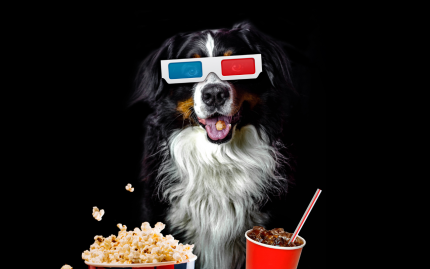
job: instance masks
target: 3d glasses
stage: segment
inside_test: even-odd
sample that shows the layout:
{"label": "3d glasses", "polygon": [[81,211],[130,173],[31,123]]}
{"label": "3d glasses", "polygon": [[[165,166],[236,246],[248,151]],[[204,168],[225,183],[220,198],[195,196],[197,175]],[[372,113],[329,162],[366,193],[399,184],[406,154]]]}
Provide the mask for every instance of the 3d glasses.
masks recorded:
{"label": "3d glasses", "polygon": [[228,80],[251,79],[257,78],[262,70],[261,54],[252,54],[248,55],[227,56],[217,57],[195,58],[167,60],[161,60],[161,70],[162,76],[168,84],[200,82],[205,80],[209,73],[213,72],[222,80]]}

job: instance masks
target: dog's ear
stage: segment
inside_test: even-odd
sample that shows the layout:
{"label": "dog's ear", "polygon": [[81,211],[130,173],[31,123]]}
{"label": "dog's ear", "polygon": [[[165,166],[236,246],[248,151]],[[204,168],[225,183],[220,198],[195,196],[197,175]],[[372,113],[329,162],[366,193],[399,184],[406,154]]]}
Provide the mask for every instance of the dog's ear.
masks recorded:
{"label": "dog's ear", "polygon": [[291,79],[290,70],[290,62],[285,52],[283,47],[289,45],[279,41],[261,32],[249,21],[243,21],[234,25],[233,28],[252,49],[262,55],[263,72],[266,72],[272,85],[276,88],[287,88],[295,92]]}
{"label": "dog's ear", "polygon": [[166,83],[161,77],[161,60],[166,60],[172,57],[171,52],[175,37],[172,37],[164,42],[160,48],[152,52],[144,59],[139,68],[137,74],[135,81],[135,89],[129,101],[129,106],[141,101],[147,103],[150,107],[154,108],[154,104],[160,97],[162,95],[163,89]]}

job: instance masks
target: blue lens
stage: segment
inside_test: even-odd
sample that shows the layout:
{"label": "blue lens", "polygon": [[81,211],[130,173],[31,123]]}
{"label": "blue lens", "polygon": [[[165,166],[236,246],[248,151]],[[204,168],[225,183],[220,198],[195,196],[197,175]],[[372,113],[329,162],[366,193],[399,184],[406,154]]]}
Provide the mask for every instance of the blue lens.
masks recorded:
{"label": "blue lens", "polygon": [[170,63],[168,66],[169,74],[169,78],[172,79],[196,78],[202,77],[202,63],[199,61],[193,61],[195,62],[190,62]]}

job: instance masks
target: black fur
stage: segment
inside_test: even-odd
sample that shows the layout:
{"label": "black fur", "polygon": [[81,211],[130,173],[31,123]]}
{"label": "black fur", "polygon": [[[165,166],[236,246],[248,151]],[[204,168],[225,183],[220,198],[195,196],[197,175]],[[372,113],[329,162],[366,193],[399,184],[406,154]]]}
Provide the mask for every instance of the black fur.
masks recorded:
{"label": "black fur", "polygon": [[[138,72],[136,90],[131,99],[131,104],[138,102],[145,102],[153,111],[146,119],[144,123],[144,149],[142,162],[141,179],[143,183],[144,195],[142,202],[142,221],[147,221],[153,224],[159,221],[164,222],[167,204],[163,203],[154,191],[157,170],[160,165],[163,154],[159,153],[158,144],[166,142],[173,130],[197,124],[197,119],[184,121],[176,109],[178,101],[189,99],[192,95],[192,88],[194,83],[180,84],[169,84],[161,78],[161,60],[173,59],[190,58],[196,53],[204,57],[208,56],[205,50],[200,49],[199,42],[206,39],[208,31],[201,32],[185,33],[178,34],[166,40],[158,50],[152,52],[142,63]],[[254,125],[259,131],[263,126],[272,144],[282,138],[284,128],[288,125],[289,112],[296,94],[290,79],[290,63],[280,43],[259,31],[247,21],[234,25],[232,29],[219,29],[217,33],[213,34],[215,42],[214,56],[222,56],[226,50],[231,50],[233,55],[262,54],[262,72],[257,79],[227,81],[236,87],[258,95],[262,101],[251,110],[248,103],[243,104],[243,116],[238,124],[237,129],[249,124]],[[285,165],[285,170],[280,172],[285,174],[291,172],[291,167]],[[166,224],[166,235],[171,232]],[[265,205],[265,210],[270,210],[270,206]],[[287,174],[286,178],[291,179],[291,175]],[[177,238],[181,241],[180,234]]]}

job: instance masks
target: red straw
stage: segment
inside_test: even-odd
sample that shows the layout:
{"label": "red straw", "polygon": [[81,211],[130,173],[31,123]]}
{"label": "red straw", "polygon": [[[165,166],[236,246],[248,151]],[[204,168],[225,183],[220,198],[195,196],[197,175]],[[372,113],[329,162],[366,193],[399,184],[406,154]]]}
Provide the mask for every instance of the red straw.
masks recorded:
{"label": "red straw", "polygon": [[287,245],[294,241],[296,238],[303,225],[307,218],[315,203],[319,196],[322,190],[318,189],[317,190],[309,205],[304,214],[302,218],[293,235]]}

